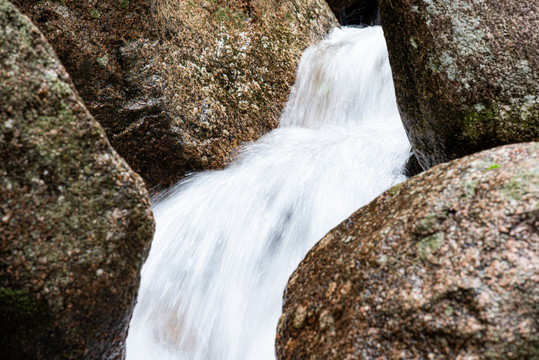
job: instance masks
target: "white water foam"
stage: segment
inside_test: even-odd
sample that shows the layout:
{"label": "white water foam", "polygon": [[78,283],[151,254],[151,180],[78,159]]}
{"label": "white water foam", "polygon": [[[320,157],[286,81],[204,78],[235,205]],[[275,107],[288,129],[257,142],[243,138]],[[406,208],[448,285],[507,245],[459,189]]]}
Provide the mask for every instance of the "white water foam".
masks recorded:
{"label": "white water foam", "polygon": [[149,258],[143,268],[140,290],[127,341],[127,359],[132,360],[142,359],[237,360],[274,360],[274,342],[281,305],[282,294],[288,278],[309,249],[330,230],[357,209],[391,186],[403,180],[402,169],[410,148],[399,118],[383,35],[380,27],[335,29],[328,38],[305,52],[299,67],[297,80],[278,128],[245,149],[238,160],[224,170],[200,173],[185,180],[168,193],[152,201],[157,227]]}

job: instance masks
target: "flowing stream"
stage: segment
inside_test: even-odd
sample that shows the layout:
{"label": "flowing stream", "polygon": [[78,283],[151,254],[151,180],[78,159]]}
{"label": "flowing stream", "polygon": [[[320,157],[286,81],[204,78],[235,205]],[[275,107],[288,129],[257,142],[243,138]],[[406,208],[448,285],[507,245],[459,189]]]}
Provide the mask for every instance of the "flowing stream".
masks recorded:
{"label": "flowing stream", "polygon": [[224,170],[204,172],[190,177],[152,201],[157,227],[150,254],[142,270],[141,286],[127,341],[127,359],[132,360],[168,359],[209,360],[275,360],[274,344],[283,291],[289,277],[310,248],[336,225],[389,187],[403,180],[402,168],[409,154],[410,147],[399,118],[383,34],[381,27],[334,29],[327,39],[305,51],[298,68],[298,76],[278,128],[244,149],[238,159]]}

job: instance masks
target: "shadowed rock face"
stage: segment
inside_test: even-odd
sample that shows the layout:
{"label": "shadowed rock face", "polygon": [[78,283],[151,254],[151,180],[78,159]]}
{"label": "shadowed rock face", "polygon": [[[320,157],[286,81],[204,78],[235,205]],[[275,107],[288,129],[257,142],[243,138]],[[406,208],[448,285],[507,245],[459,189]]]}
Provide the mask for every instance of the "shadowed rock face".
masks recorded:
{"label": "shadowed rock face", "polygon": [[437,166],[387,191],[330,232],[313,248],[290,278],[284,297],[283,314],[279,323],[276,350],[279,359],[476,359],[537,359],[539,352],[539,167],[539,143],[527,143],[500,147]]}
{"label": "shadowed rock face", "polygon": [[539,140],[539,94],[537,85],[539,81],[539,64],[537,30],[539,19],[539,3],[535,1],[444,1],[440,0],[420,1],[391,0],[381,2],[380,10],[394,79],[397,99],[402,119],[415,152],[421,164],[425,168],[481,150],[509,143]]}
{"label": "shadowed rock face", "polygon": [[42,30],[71,76],[77,89],[91,112],[104,128],[113,146],[144,179],[149,187],[169,184],[183,177],[186,172],[224,167],[229,155],[241,142],[253,140],[277,126],[279,117],[295,77],[296,66],[303,49],[320,39],[337,22],[325,2],[317,0],[298,1],[198,0],[107,0],[95,2],[86,0],[52,1],[15,0],[16,5]]}
{"label": "shadowed rock face", "polygon": [[366,0],[362,0],[353,2],[339,10],[336,14],[340,24],[344,26],[351,25],[365,25],[369,26],[381,24],[378,6],[378,2],[375,0],[364,1]]}
{"label": "shadowed rock face", "polygon": [[327,3],[337,18],[340,24],[344,26],[351,25],[366,25],[370,26],[375,25],[380,25],[380,18],[378,8],[378,0],[329,0]]}
{"label": "shadowed rock face", "polygon": [[154,226],[149,200],[142,179],[130,169],[109,144],[102,129],[89,113],[76,93],[67,73],[38,29],[9,2],[0,0],[0,159],[0,308],[0,359],[121,359],[124,351],[124,343],[138,287],[140,269],[149,249]]}

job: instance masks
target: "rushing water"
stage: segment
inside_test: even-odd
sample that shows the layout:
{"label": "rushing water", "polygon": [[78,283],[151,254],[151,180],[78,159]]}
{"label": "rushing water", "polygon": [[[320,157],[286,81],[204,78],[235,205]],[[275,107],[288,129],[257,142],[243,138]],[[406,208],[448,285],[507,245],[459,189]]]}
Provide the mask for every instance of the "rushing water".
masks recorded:
{"label": "rushing water", "polygon": [[281,126],[245,149],[238,160],[224,170],[200,173],[185,180],[168,193],[152,201],[157,227],[149,258],[143,267],[141,286],[127,341],[127,359],[250,360],[274,359],[274,343],[283,290],[288,278],[309,249],[333,227],[387,188],[404,179],[401,172],[409,151],[409,145],[399,118],[385,44],[380,27],[362,29],[354,28],[335,29],[326,40],[306,51],[299,66],[297,80],[281,120]]}

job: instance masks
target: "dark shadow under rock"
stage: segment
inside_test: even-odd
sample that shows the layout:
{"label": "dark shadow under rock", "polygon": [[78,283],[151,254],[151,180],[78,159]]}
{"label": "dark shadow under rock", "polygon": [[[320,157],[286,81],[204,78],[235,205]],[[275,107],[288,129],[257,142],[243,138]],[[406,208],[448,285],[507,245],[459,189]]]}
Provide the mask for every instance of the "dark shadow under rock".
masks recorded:
{"label": "dark shadow under rock", "polygon": [[363,0],[357,0],[352,2],[348,5],[338,10],[336,14],[338,21],[342,26],[359,25],[368,26],[379,25],[381,24],[378,4],[378,0],[371,0],[367,1]]}
{"label": "dark shadow under rock", "polygon": [[408,177],[411,177],[421,173],[424,171],[416,157],[414,153],[412,152],[410,156],[406,162],[404,166],[403,174]]}

